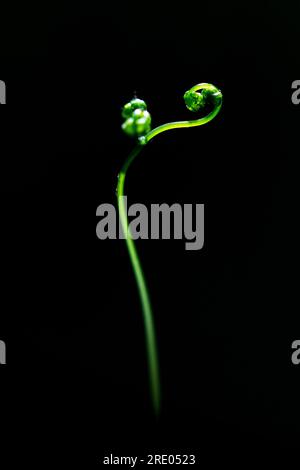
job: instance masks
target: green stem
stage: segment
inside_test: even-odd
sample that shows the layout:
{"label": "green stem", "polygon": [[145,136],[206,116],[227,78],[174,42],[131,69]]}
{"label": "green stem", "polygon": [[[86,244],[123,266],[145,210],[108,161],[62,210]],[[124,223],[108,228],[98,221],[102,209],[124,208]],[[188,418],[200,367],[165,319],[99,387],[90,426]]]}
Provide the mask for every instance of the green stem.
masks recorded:
{"label": "green stem", "polygon": [[[215,106],[211,112],[208,115],[196,120],[182,121],[168,123],[163,125],[159,126],[151,131],[144,137],[142,138],[144,143],[147,143],[156,136],[161,133],[172,129],[183,128],[189,128],[199,126],[207,123],[213,119],[219,112],[221,108],[222,104],[222,99],[220,99],[219,104]],[[194,86],[190,91],[197,91],[201,89],[211,90],[215,90],[215,86],[208,84],[205,83]]]}
{"label": "green stem", "polygon": [[147,356],[149,371],[149,378],[152,403],[156,416],[159,416],[161,398],[158,359],[157,349],[153,316],[149,294],[141,264],[135,245],[134,241],[131,236],[128,221],[126,209],[124,203],[124,187],[127,170],[133,161],[142,149],[142,145],[138,144],[128,157],[118,177],[117,194],[119,214],[126,242],[129,255],[131,262],[137,285],[143,314],[146,342]]}

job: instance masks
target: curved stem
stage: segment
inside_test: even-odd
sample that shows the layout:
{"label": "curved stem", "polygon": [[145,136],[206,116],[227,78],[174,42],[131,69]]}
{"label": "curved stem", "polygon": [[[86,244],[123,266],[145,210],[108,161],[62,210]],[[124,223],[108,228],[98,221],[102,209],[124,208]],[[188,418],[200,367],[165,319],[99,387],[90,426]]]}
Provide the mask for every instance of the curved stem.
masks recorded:
{"label": "curved stem", "polygon": [[149,378],[152,403],[156,416],[158,416],[160,411],[160,405],[161,399],[158,358],[155,332],[153,316],[149,294],[141,264],[135,245],[134,241],[131,236],[128,224],[128,220],[124,202],[124,187],[126,174],[129,167],[133,161],[142,149],[142,145],[138,144],[128,157],[118,177],[117,194],[119,214],[126,242],[129,255],[131,262],[137,285],[143,314],[146,342],[147,356],[149,372]]}
{"label": "curved stem", "polygon": [[[199,126],[207,123],[213,119],[219,112],[222,106],[222,100],[220,100],[219,104],[206,116],[199,119],[187,121],[182,121],[167,123],[163,125],[157,127],[148,133],[144,138],[144,143],[147,143],[157,135],[168,130],[179,128],[187,128]],[[216,89],[212,85],[204,83],[192,87],[190,91],[197,91],[201,89],[212,90]]]}

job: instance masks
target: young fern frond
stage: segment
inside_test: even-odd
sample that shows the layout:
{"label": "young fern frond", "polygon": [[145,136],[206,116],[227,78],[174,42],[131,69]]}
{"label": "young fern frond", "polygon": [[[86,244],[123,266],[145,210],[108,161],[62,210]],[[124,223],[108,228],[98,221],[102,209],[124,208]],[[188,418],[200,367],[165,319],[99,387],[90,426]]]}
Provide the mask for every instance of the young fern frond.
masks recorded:
{"label": "young fern frond", "polygon": [[194,113],[209,107],[210,111],[207,115],[198,119],[189,121],[181,121],[168,123],[151,130],[151,117],[147,109],[146,103],[142,100],[135,98],[123,107],[122,115],[125,120],[122,126],[123,131],[130,136],[137,138],[137,144],[126,160],[118,176],[117,193],[119,215],[127,246],[129,256],[132,266],[137,285],[143,315],[149,375],[150,393],[154,412],[157,417],[159,415],[161,406],[161,398],[159,365],[153,316],[149,294],[139,257],[135,245],[134,241],[130,233],[126,210],[124,203],[124,188],[126,175],[129,168],[144,146],[156,136],[168,130],[182,128],[186,128],[198,126],[205,124],[212,120],[220,111],[222,104],[222,95],[221,91],[211,84],[202,83],[193,87],[184,94],[185,103],[188,109]]}

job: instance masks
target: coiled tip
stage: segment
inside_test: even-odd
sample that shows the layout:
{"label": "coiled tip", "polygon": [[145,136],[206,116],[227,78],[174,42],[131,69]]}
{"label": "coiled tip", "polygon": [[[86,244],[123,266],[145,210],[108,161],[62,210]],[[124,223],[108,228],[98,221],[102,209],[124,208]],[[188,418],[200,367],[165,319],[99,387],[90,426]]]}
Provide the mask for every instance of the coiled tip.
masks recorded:
{"label": "coiled tip", "polygon": [[[221,105],[222,101],[222,94],[220,90],[214,86],[209,84],[201,84],[189,90],[184,94],[184,98],[186,106],[189,110],[193,112],[197,112],[207,106],[211,106],[216,107]],[[201,89],[201,92],[197,91]]]}

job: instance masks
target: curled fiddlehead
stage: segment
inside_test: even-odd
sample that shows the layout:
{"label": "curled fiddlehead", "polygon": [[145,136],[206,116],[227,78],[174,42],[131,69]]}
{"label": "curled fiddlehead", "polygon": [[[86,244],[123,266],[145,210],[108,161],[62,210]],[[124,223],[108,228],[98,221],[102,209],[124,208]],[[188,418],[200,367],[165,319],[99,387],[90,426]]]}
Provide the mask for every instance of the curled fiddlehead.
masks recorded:
{"label": "curled fiddlehead", "polygon": [[193,87],[184,94],[185,103],[188,109],[193,112],[197,112],[209,108],[210,112],[206,115],[195,120],[173,122],[161,125],[151,131],[151,116],[147,110],[147,104],[142,100],[135,98],[128,103],[123,108],[122,115],[125,120],[122,126],[123,131],[129,136],[137,138],[137,144],[125,162],[118,176],[117,194],[119,214],[128,250],[138,289],[144,320],[147,355],[149,371],[150,390],[153,408],[156,415],[158,415],[160,410],[161,399],[159,369],[159,365],[154,324],[150,298],[142,268],[135,245],[130,233],[124,199],[124,188],[125,180],[128,169],[143,147],[152,139],[159,134],[168,130],[180,128],[186,128],[198,126],[205,124],[212,120],[220,111],[222,104],[222,94],[220,90],[211,84],[202,83]]}

